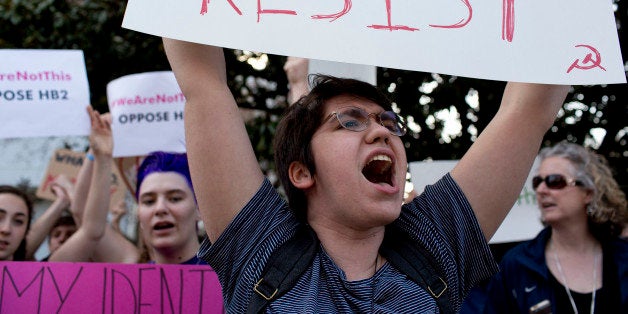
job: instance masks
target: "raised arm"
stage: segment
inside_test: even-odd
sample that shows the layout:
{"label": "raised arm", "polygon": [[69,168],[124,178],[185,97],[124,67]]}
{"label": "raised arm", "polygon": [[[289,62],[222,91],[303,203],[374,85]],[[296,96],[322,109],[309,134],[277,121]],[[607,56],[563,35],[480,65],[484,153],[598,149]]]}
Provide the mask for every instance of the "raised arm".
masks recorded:
{"label": "raised arm", "polygon": [[87,108],[91,123],[90,146],[93,151],[94,157],[94,167],[84,212],[83,211],[82,223],[78,230],[58,249],[52,255],[49,260],[52,261],[89,261],[92,257],[94,251],[98,243],[105,233],[106,224],[106,219],[109,208],[110,195],[109,191],[111,179],[111,175],[113,144],[111,129],[111,125],[106,120],[101,118],[100,114],[90,107]]}
{"label": "raised arm", "polygon": [[126,206],[123,201],[122,201],[117,204],[111,204],[110,212],[114,213],[112,218],[105,231],[105,234],[99,242],[92,259],[97,262],[120,263],[137,263],[140,258],[140,253],[137,246],[127,238],[119,227],[120,220],[123,215],[126,214]]}
{"label": "raised arm", "polygon": [[283,68],[288,80],[289,90],[287,97],[289,105],[291,105],[301,97],[309,92],[308,75],[309,63],[309,59],[305,58],[293,57],[289,56]]}
{"label": "raised arm", "polygon": [[185,115],[185,132],[187,152],[192,179],[198,204],[207,233],[211,241],[215,241],[234,217],[258,189],[264,178],[256,158],[237,105],[227,85],[225,62],[222,48],[208,46],[164,38],[164,45],[167,56],[178,83],[186,98]]}
{"label": "raised arm", "polygon": [[51,189],[57,198],[55,200],[41,216],[34,222],[29,231],[26,238],[26,260],[32,260],[36,251],[49,234],[53,226],[70,204],[71,183],[64,175],[60,175],[51,185]]}
{"label": "raised arm", "polygon": [[70,206],[70,210],[77,226],[80,227],[82,220],[83,212],[86,204],[87,196],[89,192],[92,177],[94,161],[87,156],[93,156],[93,151],[90,147],[79,171],[76,180],[74,192],[71,196],[72,202]]}
{"label": "raised arm", "polygon": [[91,258],[93,262],[110,263],[137,263],[140,258],[140,252],[136,245],[128,239],[120,232],[115,230],[109,224],[106,228],[103,236],[98,243],[96,248]]}
{"label": "raised arm", "polygon": [[469,200],[487,240],[491,238],[517,199],[528,175],[545,133],[552,125],[570,87],[564,86],[518,83],[508,83],[505,89],[500,108],[496,115],[453,170],[451,174]]}

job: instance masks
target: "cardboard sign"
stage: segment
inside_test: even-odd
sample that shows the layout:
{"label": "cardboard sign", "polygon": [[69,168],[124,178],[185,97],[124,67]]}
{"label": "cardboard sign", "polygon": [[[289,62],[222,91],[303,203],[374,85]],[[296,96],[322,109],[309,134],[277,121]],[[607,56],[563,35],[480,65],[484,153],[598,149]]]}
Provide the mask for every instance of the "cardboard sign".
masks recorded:
{"label": "cardboard sign", "polygon": [[0,313],[189,313],[224,313],[220,284],[215,273],[209,266],[195,265],[120,264],[92,263],[15,262],[0,262],[1,275],[0,280]]}
{"label": "cardboard sign", "polygon": [[36,192],[36,197],[43,199],[54,201],[57,197],[52,193],[51,184],[61,175],[65,175],[73,185],[76,181],[76,178],[85,158],[85,153],[81,152],[75,152],[71,150],[63,149],[54,151],[49,161],[45,174],[40,183]]}
{"label": "cardboard sign", "polygon": [[[514,242],[532,239],[544,228],[540,221],[540,211],[537,206],[536,195],[529,182],[534,175],[535,163],[517,201],[490,241],[490,243],[499,243]],[[452,170],[456,164],[458,160],[448,161],[412,162],[409,165],[412,182],[417,193],[420,194],[424,189],[426,185],[432,184],[438,180],[444,175]]]}
{"label": "cardboard sign", "polygon": [[[76,179],[85,159],[85,153],[64,149],[59,149],[54,152],[51,157],[45,174],[37,190],[36,195],[38,198],[54,201],[56,197],[50,188],[52,183],[61,175],[65,175],[69,179],[72,184],[76,183]],[[114,159],[114,167],[112,167],[111,182],[111,190],[110,188],[111,197],[110,204],[115,204],[124,200],[127,192],[127,188],[124,182],[124,179]]]}
{"label": "cardboard sign", "polygon": [[122,27],[153,35],[225,47],[283,55],[471,77],[507,81],[578,84],[625,83],[626,79],[611,1],[566,0],[544,1],[477,1],[461,0],[419,1],[415,0],[345,1],[276,0],[204,1],[129,0]]}
{"label": "cardboard sign", "polygon": [[90,103],[90,96],[83,54],[81,50],[36,50],[14,49],[0,49],[0,128],[0,137],[5,138],[81,135],[89,134],[89,118],[86,113],[86,108]]}
{"label": "cardboard sign", "polygon": [[173,73],[169,71],[133,74],[121,77],[110,82],[107,86],[107,94],[109,109],[112,116],[112,130],[115,144],[113,153],[113,157],[142,156],[154,151],[185,152],[185,143],[183,117],[185,98],[178,85]]}

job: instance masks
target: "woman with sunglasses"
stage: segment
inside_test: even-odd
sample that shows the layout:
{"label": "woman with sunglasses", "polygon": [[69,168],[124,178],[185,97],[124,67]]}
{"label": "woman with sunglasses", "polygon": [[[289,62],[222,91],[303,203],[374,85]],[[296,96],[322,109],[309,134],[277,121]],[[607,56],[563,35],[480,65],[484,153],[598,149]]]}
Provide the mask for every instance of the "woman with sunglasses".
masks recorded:
{"label": "woman with sunglasses", "polygon": [[[485,313],[628,313],[628,243],[618,238],[628,220],[627,199],[615,181],[604,157],[576,144],[562,142],[554,146],[542,149],[539,155],[540,164],[531,184],[535,191],[542,221],[546,227],[534,239],[521,244],[507,252],[500,264],[500,272],[489,282]],[[544,307],[549,312],[542,312]]]}

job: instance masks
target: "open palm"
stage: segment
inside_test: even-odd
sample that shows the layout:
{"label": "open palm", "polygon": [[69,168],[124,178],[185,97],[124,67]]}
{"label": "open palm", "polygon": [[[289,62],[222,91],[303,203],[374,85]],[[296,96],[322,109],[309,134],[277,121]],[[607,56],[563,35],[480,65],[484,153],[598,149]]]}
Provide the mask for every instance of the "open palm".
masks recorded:
{"label": "open palm", "polygon": [[108,116],[100,114],[96,111],[90,106],[88,106],[87,110],[90,117],[91,125],[91,130],[89,138],[90,146],[95,154],[101,154],[112,155],[113,147],[113,143],[111,127],[111,122]]}

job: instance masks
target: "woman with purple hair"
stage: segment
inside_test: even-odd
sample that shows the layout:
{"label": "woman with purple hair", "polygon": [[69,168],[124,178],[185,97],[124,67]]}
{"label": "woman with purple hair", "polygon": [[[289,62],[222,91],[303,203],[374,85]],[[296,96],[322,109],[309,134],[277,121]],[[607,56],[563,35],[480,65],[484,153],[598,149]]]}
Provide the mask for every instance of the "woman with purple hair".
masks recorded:
{"label": "woman with purple hair", "polygon": [[138,214],[141,236],[148,249],[153,262],[160,264],[207,264],[196,256],[199,246],[197,227],[197,223],[200,219],[195,200],[187,160],[187,154],[180,153],[153,152],[144,159],[138,170],[136,196],[138,203]]}
{"label": "woman with purple hair", "polygon": [[[109,210],[113,143],[110,120],[88,107],[91,123],[90,146],[94,156],[86,161],[93,164],[84,172],[92,174],[81,179],[90,186],[82,186],[86,199],[79,229],[49,257],[49,261],[128,263],[147,262],[157,264],[205,265],[209,271],[211,266],[196,256],[200,245],[197,230],[197,223],[200,219],[192,187],[186,154],[161,152],[154,152],[145,157],[138,169],[136,192],[140,237],[150,257],[148,260],[140,260],[141,254],[137,246],[107,224],[107,214]],[[222,301],[211,304],[211,309],[223,309]],[[221,300],[217,295],[216,301]]]}
{"label": "woman with purple hair", "polygon": [[[161,152],[154,152],[145,157],[138,170],[137,179],[136,197],[138,204],[137,210],[141,237],[150,256],[150,262],[160,264],[207,264],[195,256],[199,246],[196,223],[200,220],[192,187],[186,154]],[[109,194],[113,144],[110,121],[106,117],[88,107],[92,127],[90,138],[90,146],[94,157],[86,159],[91,168],[89,179],[84,179],[86,199],[83,212],[79,214],[80,227],[60,248],[51,255],[50,261],[65,261],[84,262],[88,261],[120,263],[135,263],[140,261],[140,253],[136,246],[118,233],[107,227],[107,216],[110,200]]]}

